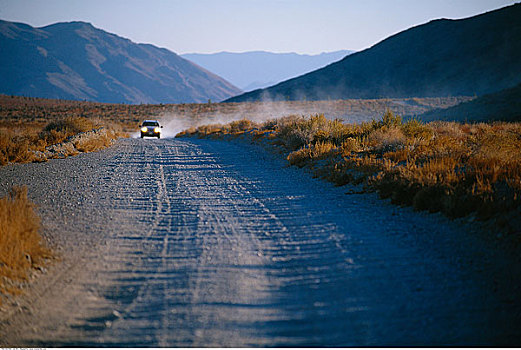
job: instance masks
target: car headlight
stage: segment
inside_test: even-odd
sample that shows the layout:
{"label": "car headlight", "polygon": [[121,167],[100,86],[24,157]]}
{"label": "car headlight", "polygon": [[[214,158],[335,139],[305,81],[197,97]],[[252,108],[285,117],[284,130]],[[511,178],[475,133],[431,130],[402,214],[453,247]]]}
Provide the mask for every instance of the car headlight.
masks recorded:
{"label": "car headlight", "polygon": [[143,132],[147,132],[148,128],[147,130],[147,127],[142,127],[141,130]]}
{"label": "car headlight", "polygon": [[155,127],[154,130],[155,133],[160,133],[161,129],[160,131],[160,127]]}

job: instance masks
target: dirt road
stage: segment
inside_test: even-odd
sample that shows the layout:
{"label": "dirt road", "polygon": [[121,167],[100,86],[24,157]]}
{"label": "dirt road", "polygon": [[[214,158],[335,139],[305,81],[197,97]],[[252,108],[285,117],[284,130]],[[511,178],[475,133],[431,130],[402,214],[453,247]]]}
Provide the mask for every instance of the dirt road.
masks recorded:
{"label": "dirt road", "polygon": [[373,195],[345,194],[346,190],[317,180],[253,146],[209,140],[153,140],[127,139],[104,151],[41,164],[16,165],[0,168],[0,195],[14,184],[28,184],[30,197],[38,204],[46,234],[59,245],[62,261],[53,265],[20,299],[18,307],[5,308],[0,320],[0,344],[43,346],[259,346],[498,345],[519,345],[521,341],[521,319],[520,278],[506,256],[490,248],[464,226],[438,216],[395,207]]}

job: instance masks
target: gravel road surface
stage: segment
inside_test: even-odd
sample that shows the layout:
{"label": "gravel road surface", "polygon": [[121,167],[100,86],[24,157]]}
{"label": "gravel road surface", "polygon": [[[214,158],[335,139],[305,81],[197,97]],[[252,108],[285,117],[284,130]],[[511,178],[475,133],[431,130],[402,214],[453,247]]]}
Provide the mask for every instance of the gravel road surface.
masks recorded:
{"label": "gravel road surface", "polygon": [[434,215],[397,207],[368,194],[345,194],[346,188],[337,188],[295,168],[285,167],[284,161],[252,145],[209,140],[185,139],[126,139],[103,151],[40,164],[12,165],[0,168],[0,196],[14,184],[28,184],[30,197],[38,204],[46,237],[55,244],[62,259],[34,281],[15,306],[4,305],[0,319],[0,344],[14,346],[113,346],[196,347],[292,346],[521,345],[521,319],[520,276],[507,256],[483,241],[469,226]]}

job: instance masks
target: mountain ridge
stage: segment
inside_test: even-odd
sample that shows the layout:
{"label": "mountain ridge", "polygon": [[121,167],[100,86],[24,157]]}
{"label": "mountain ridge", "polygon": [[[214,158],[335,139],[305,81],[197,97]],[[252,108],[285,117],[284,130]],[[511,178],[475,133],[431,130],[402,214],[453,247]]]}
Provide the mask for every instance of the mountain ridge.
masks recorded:
{"label": "mountain ridge", "polygon": [[455,106],[444,109],[435,109],[419,115],[418,118],[426,122],[438,120],[449,121],[480,122],[502,121],[511,122],[516,122],[521,121],[521,83],[513,87],[509,88],[492,93],[484,95],[470,101],[463,102]]}
{"label": "mountain ridge", "polygon": [[310,100],[358,98],[394,98],[475,95],[485,94],[514,86],[521,81],[521,66],[518,58],[521,54],[521,4],[517,4],[464,19],[437,19],[421,25],[415,26],[386,38],[367,49],[350,55],[339,61],[317,70],[283,82],[269,88],[256,90],[228,99],[227,102],[255,101],[264,99],[279,100],[293,100],[306,99]]}
{"label": "mountain ridge", "polygon": [[184,59],[172,51],[149,44],[135,43],[128,39],[95,27],[90,23],[81,21],[61,22],[38,28],[25,24],[0,20],[0,45],[5,49],[0,56],[0,75],[4,76],[0,84],[0,93],[23,95],[36,97],[68,99],[115,103],[173,103],[206,102],[210,99],[221,100],[239,93],[240,90],[220,77]]}
{"label": "mountain ridge", "polygon": [[235,52],[224,51],[208,54],[190,53],[182,54],[181,56],[219,75],[245,91],[270,86],[293,77],[301,75],[339,60],[355,51],[348,50],[341,50],[329,52],[324,52],[315,55],[305,54],[299,54],[294,52],[280,53],[258,50],[257,51]]}

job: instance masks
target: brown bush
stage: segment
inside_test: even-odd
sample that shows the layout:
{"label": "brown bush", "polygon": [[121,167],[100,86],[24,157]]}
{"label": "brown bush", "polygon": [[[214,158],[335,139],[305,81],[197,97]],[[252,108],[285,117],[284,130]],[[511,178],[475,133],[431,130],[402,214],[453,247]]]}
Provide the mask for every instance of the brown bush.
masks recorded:
{"label": "brown bush", "polygon": [[0,292],[4,292],[9,291],[8,280],[21,280],[27,278],[27,271],[31,268],[37,267],[43,264],[45,259],[51,257],[51,251],[44,244],[38,232],[40,225],[40,221],[34,210],[34,205],[27,197],[27,187],[13,187],[7,197],[0,198]]}
{"label": "brown bush", "polygon": [[375,152],[393,151],[404,148],[407,140],[400,128],[394,127],[386,127],[373,131],[368,137],[368,142]]}
{"label": "brown bush", "polygon": [[288,155],[287,159],[291,165],[296,165],[300,167],[304,166],[308,160],[314,161],[329,158],[338,154],[337,148],[330,142],[319,142],[312,144],[297,151],[292,152]]}
{"label": "brown bush", "polygon": [[12,162],[28,162],[32,160],[32,154],[29,150],[29,140],[22,136],[18,135],[13,132],[9,130],[0,130],[0,165],[5,165]]}
{"label": "brown bush", "polygon": [[63,142],[67,138],[73,135],[93,129],[98,126],[92,120],[83,117],[77,118],[68,117],[68,118],[50,122],[45,126],[40,134],[40,138],[45,141],[46,145],[51,145]]}
{"label": "brown bush", "polygon": [[252,128],[253,123],[249,120],[245,119],[241,119],[241,120],[231,122],[229,125],[229,131],[230,133],[234,133],[243,132]]}

